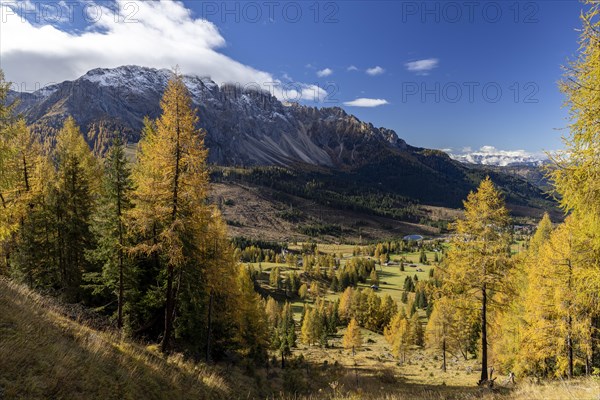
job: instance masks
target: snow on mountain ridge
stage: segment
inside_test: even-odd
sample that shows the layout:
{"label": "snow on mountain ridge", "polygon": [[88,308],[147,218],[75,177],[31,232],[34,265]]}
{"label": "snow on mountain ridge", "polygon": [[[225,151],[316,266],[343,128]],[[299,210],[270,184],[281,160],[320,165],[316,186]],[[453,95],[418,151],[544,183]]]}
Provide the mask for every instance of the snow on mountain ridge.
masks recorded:
{"label": "snow on mountain ridge", "polygon": [[88,71],[81,79],[97,84],[101,87],[114,87],[134,91],[139,93],[151,88],[156,87],[156,85],[165,85],[173,73],[165,69],[157,70],[157,69],[134,66],[123,66],[112,69],[107,69],[99,68]]}
{"label": "snow on mountain ridge", "polygon": [[[255,87],[245,87],[230,83],[218,85],[209,78],[195,75],[182,75],[183,82],[187,86],[197,111],[199,126],[207,130],[206,145],[211,149],[208,162],[226,165],[290,165],[297,161],[322,166],[357,166],[371,162],[374,153],[386,147],[393,151],[408,151],[408,146],[393,130],[375,127],[370,123],[362,121],[339,107],[315,107],[299,104],[285,105],[273,94]],[[109,137],[99,130],[110,131],[121,130],[132,143],[138,142],[144,117],[156,118],[160,113],[160,100],[173,72],[166,69],[157,69],[130,65],[112,69],[98,68],[91,70],[76,80],[63,82],[57,85],[53,94],[11,92],[11,96],[24,98],[17,110],[26,116],[28,123],[59,127],[67,115],[72,116],[85,131],[92,131],[90,143],[101,150],[107,146]]]}
{"label": "snow on mountain ridge", "polygon": [[[133,91],[140,93],[146,90],[154,90],[158,87],[165,87],[168,81],[172,77],[173,71],[166,69],[159,69],[130,65],[113,68],[97,68],[89,71],[80,78],[97,84],[102,87],[117,87]],[[202,77],[195,75],[184,75],[183,80],[193,97],[197,98],[202,97],[202,92],[206,90],[213,90],[219,86],[208,77]]]}
{"label": "snow on mountain ridge", "polygon": [[448,152],[451,158],[463,163],[496,166],[531,165],[541,165],[547,160],[547,156],[542,153],[533,153],[522,150],[500,150],[492,146],[482,146],[478,151],[473,151],[469,148],[464,149],[459,153],[455,153],[450,149]]}

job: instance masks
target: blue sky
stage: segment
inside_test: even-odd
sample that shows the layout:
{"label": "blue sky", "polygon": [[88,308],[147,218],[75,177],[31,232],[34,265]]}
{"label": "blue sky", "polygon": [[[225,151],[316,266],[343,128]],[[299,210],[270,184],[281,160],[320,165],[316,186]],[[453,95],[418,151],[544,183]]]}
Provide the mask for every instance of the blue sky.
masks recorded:
{"label": "blue sky", "polygon": [[[185,72],[214,76],[216,81],[256,82],[277,81],[277,97],[299,99],[305,104],[317,106],[340,106],[364,120],[393,129],[410,144],[459,152],[464,148],[478,149],[483,146],[493,146],[499,149],[535,152],[560,148],[568,113],[562,107],[564,98],[556,86],[562,74],[561,65],[576,55],[580,12],[583,6],[578,1],[489,1],[455,2],[440,1],[232,2],[185,1],[181,3],[163,2],[159,5],[124,0],[96,2],[101,7],[117,6],[121,20],[104,14],[104,19],[85,16],[94,9],[74,8],[71,19],[64,14],[53,20],[49,11],[36,21],[45,3],[64,7],[66,3],[36,2],[15,3],[2,0],[3,10],[0,43],[0,65],[14,81],[29,82],[46,73],[41,82],[74,78],[94,66],[109,67],[124,63],[163,67],[179,64]],[[31,11],[18,25],[15,20],[24,8]],[[161,33],[152,43],[152,31]],[[54,31],[41,33],[43,26]],[[161,43],[165,35],[171,41]],[[39,71],[33,65],[45,65]]]}
{"label": "blue sky", "polygon": [[[533,152],[558,148],[565,124],[566,110],[562,109],[563,97],[556,85],[562,74],[561,67],[568,58],[576,54],[581,3],[572,1],[494,2],[484,10],[485,2],[477,2],[480,6],[470,10],[461,6],[462,17],[457,23],[455,11],[441,2],[374,2],[352,1],[337,2],[336,23],[314,23],[313,10],[303,7],[303,17],[299,23],[287,22],[281,10],[273,23],[252,23],[251,9],[246,11],[248,18],[236,22],[232,15],[212,16],[230,44],[224,52],[244,62],[273,72],[286,73],[294,79],[318,82],[322,87],[332,81],[340,92],[333,97],[343,102],[361,97],[386,99],[390,104],[374,108],[344,107],[360,118],[393,129],[410,143],[425,147],[457,149],[490,145],[503,149],[525,149]],[[408,71],[405,64],[412,61],[433,58],[438,60],[437,67],[424,76]],[[377,76],[368,76],[363,70],[380,65],[386,72]],[[333,70],[333,74],[325,78],[318,78],[315,72],[326,68]],[[208,15],[214,10],[199,7],[198,12]],[[496,87],[500,86],[502,94],[496,103]],[[497,9],[501,9],[502,17],[494,17]],[[469,84],[473,89],[472,103],[469,95]],[[352,65],[361,71],[346,71]]]}

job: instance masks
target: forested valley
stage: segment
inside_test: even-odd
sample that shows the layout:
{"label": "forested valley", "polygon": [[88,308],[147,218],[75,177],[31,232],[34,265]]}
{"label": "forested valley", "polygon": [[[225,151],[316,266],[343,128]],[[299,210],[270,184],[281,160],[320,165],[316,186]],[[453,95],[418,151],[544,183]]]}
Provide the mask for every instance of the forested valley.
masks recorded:
{"label": "forested valley", "polygon": [[[394,237],[372,242],[269,241],[262,238],[231,237],[217,205],[209,200],[211,188],[208,152],[191,97],[180,74],[174,73],[161,100],[161,116],[146,120],[134,155],[119,131],[113,133],[108,151],[96,155],[73,118],[68,118],[56,136],[38,138],[8,100],[9,84],[0,73],[0,316],[0,372],[0,398],[103,398],[112,393],[117,398],[170,398],[175,391],[183,398],[311,398],[316,399],[395,398],[596,398],[600,388],[600,182],[598,123],[600,58],[598,4],[583,16],[580,57],[571,63],[561,84],[572,119],[564,150],[555,154],[546,171],[553,193],[565,214],[564,220],[552,221],[548,213],[532,227],[516,225],[507,208],[504,196],[489,176],[464,201],[460,217],[447,226],[448,235]],[[410,206],[389,215],[409,220]],[[309,237],[331,232],[311,231]]]}

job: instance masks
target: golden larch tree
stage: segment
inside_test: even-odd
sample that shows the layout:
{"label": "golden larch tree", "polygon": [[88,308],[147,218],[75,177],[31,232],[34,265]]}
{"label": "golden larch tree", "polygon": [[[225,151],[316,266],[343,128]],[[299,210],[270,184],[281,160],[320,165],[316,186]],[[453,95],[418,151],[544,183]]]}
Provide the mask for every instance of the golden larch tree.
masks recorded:
{"label": "golden larch tree", "polygon": [[354,351],[362,346],[362,336],[359,325],[355,318],[352,318],[349,323],[346,331],[343,338],[343,347],[347,349],[351,349]]}
{"label": "golden larch tree", "polygon": [[478,305],[480,318],[481,370],[480,385],[488,380],[488,313],[494,310],[499,293],[505,294],[510,290],[507,277],[511,268],[510,250],[511,236],[509,215],[502,196],[488,177],[481,182],[477,191],[470,193],[464,203],[465,217],[456,221],[455,229],[447,259],[447,269],[444,282],[444,288],[449,295],[458,294],[472,300],[474,306]]}
{"label": "golden larch tree", "polygon": [[589,334],[590,359],[587,366],[588,372],[593,368],[600,368],[600,296],[596,288],[600,287],[600,162],[600,126],[598,122],[600,115],[600,39],[600,4],[594,0],[586,0],[587,10],[581,14],[582,24],[578,57],[565,68],[565,76],[561,83],[561,90],[566,96],[565,104],[569,111],[570,122],[567,136],[563,138],[566,149],[551,156],[554,162],[550,170],[550,176],[561,204],[565,211],[575,215],[582,223],[579,231],[587,236],[585,248],[588,268],[581,272],[587,276],[586,285],[579,294],[586,297],[589,304],[594,306],[587,308],[591,312]]}
{"label": "golden larch tree", "polygon": [[204,145],[204,132],[196,128],[198,120],[190,95],[183,81],[182,76],[176,73],[168,84],[161,102],[162,113],[155,124],[146,119],[144,135],[139,144],[136,165],[132,173],[132,178],[135,188],[133,195],[134,207],[130,214],[133,230],[143,238],[133,249],[154,257],[156,263],[161,263],[166,272],[164,336],[161,346],[163,351],[168,350],[173,329],[173,321],[176,304],[175,281],[181,274],[183,267],[191,260],[201,237],[206,230],[206,221],[210,212],[205,203],[208,187],[208,173],[206,167],[207,150]]}

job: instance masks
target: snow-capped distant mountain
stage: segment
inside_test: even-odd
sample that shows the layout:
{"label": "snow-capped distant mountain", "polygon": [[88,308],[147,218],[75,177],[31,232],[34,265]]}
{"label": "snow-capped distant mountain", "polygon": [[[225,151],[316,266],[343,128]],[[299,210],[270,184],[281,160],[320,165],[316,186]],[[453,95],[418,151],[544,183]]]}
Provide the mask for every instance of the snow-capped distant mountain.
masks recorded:
{"label": "snow-capped distant mountain", "polygon": [[451,158],[464,163],[481,165],[500,166],[514,166],[519,165],[536,166],[541,165],[547,161],[547,156],[542,153],[532,153],[522,150],[500,150],[492,146],[484,146],[475,152],[468,148],[459,153],[455,153],[451,151],[448,152]]}

